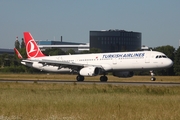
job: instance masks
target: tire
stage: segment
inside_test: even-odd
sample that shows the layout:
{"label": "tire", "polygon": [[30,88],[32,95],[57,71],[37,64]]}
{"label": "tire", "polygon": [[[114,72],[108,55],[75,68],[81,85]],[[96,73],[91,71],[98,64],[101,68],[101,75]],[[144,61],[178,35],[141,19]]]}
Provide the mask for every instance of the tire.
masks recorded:
{"label": "tire", "polygon": [[149,80],[154,81],[157,79],[155,77],[150,77],[152,78]]}
{"label": "tire", "polygon": [[107,82],[108,79],[107,76],[101,76],[100,79],[101,82]]}
{"label": "tire", "polygon": [[84,76],[82,76],[78,75],[76,78],[77,81],[84,81]]}

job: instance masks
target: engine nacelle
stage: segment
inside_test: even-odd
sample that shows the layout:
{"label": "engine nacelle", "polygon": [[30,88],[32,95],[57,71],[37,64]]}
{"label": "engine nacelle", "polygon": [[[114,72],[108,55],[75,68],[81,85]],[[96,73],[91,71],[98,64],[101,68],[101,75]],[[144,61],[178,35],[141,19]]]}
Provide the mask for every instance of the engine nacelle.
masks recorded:
{"label": "engine nacelle", "polygon": [[134,75],[133,71],[114,71],[113,74],[113,76],[120,77],[132,77]]}
{"label": "engine nacelle", "polygon": [[99,75],[101,70],[99,69],[101,68],[94,67],[92,66],[88,66],[90,67],[85,67],[80,70],[79,74],[83,76],[94,76]]}

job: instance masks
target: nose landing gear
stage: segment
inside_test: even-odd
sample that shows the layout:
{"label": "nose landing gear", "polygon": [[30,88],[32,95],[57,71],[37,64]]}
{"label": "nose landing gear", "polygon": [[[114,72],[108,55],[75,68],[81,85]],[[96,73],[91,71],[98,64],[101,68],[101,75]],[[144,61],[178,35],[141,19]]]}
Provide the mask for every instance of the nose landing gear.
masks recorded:
{"label": "nose landing gear", "polygon": [[150,80],[153,81],[154,81],[157,79],[153,76],[156,75],[152,72],[154,71],[150,71],[151,76]]}

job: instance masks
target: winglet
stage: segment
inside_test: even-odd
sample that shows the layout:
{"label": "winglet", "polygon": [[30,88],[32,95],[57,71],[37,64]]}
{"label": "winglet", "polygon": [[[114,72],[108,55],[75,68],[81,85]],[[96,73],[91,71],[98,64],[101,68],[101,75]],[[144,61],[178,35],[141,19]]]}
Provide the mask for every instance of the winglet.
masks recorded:
{"label": "winglet", "polygon": [[38,46],[34,39],[30,33],[31,32],[24,32],[24,42],[26,46],[26,51],[28,58],[42,57],[45,56],[41,51]]}
{"label": "winglet", "polygon": [[15,53],[19,59],[23,59],[23,57],[22,56],[16,48],[14,48]]}

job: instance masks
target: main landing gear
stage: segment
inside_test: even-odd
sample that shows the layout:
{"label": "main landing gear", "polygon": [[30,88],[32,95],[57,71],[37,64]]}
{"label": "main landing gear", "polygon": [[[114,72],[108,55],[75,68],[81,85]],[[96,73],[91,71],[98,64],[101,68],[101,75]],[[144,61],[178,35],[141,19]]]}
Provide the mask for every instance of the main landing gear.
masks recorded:
{"label": "main landing gear", "polygon": [[78,74],[78,76],[76,78],[77,81],[84,81],[84,76],[82,76]]}
{"label": "main landing gear", "polygon": [[108,78],[106,75],[108,73],[104,72],[103,71],[103,76],[100,77],[100,81],[103,82],[107,82]]}
{"label": "main landing gear", "polygon": [[103,82],[107,82],[108,79],[107,76],[104,75],[100,77],[100,81]]}
{"label": "main landing gear", "polygon": [[[81,80],[81,82],[84,81],[84,76],[82,76],[78,74],[76,78],[76,80],[80,82]],[[104,75],[100,77],[100,81],[103,82],[107,82],[108,79],[106,75]]]}
{"label": "main landing gear", "polygon": [[153,76],[155,75],[152,70],[151,72],[150,70],[151,78],[151,79],[149,80],[154,81],[157,79]]}

